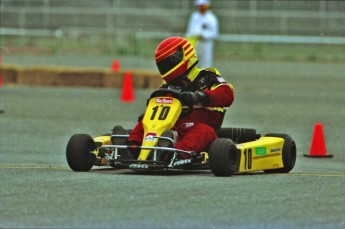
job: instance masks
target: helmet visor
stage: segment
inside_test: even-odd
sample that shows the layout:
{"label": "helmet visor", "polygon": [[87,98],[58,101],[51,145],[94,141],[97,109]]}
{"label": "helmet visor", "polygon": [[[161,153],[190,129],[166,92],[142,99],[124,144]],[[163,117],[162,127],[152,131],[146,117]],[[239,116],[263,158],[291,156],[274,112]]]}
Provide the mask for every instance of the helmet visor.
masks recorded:
{"label": "helmet visor", "polygon": [[183,58],[183,50],[181,46],[177,48],[177,49],[174,53],[169,56],[158,62],[157,61],[157,66],[161,75],[163,75],[165,74],[182,62]]}

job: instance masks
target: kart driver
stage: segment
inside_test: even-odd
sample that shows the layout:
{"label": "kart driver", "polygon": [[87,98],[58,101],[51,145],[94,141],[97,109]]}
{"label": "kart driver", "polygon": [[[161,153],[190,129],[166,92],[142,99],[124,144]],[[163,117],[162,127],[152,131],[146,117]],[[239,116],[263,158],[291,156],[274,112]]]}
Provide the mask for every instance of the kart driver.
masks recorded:
{"label": "kart driver", "polygon": [[[162,136],[169,137],[176,140],[174,147],[178,149],[193,152],[202,152],[217,138],[216,131],[220,126],[223,120],[223,116],[226,108],[232,104],[234,99],[234,93],[233,86],[225,81],[216,68],[207,68],[201,69],[196,66],[198,62],[196,51],[189,41],[181,37],[169,37],[162,41],[157,47],[155,53],[155,58],[156,64],[163,80],[162,88],[180,88],[182,92],[181,96],[183,101],[188,104],[194,105],[193,111],[189,114],[180,116],[172,130],[164,132]],[[128,139],[130,145],[141,145],[144,132],[141,118],[139,121],[135,127],[131,132]],[[123,134],[123,127],[117,126],[113,129],[113,134]],[[131,152],[133,157],[137,157],[139,152]]]}

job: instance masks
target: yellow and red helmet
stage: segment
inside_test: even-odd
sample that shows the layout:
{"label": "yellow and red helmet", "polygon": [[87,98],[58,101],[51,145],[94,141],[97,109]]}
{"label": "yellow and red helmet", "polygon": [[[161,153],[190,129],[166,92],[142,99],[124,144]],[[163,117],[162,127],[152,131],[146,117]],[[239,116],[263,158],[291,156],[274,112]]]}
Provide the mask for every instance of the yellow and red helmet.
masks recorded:
{"label": "yellow and red helmet", "polygon": [[197,64],[198,60],[195,49],[189,41],[184,38],[180,37],[169,37],[162,41],[157,47],[155,53],[155,60],[161,76],[166,83],[168,83],[180,77],[181,76]]}

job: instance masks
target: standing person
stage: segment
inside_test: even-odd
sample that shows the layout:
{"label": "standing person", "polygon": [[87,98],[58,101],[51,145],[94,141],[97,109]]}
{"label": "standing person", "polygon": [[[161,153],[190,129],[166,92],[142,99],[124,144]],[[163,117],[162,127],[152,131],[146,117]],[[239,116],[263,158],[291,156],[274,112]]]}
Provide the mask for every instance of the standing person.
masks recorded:
{"label": "standing person", "polygon": [[[182,92],[182,99],[189,104],[198,106],[191,113],[179,117],[172,131],[166,131],[162,135],[174,139],[177,131],[177,140],[174,146],[178,149],[193,152],[200,152],[208,147],[217,137],[216,130],[221,125],[225,109],[233,103],[234,97],[234,93],[232,85],[225,80],[216,68],[207,68],[203,69],[197,67],[198,59],[195,50],[189,41],[181,37],[169,37],[162,41],[157,47],[155,53],[155,60],[163,81],[162,88],[179,87]],[[128,139],[130,145],[142,145],[144,131],[142,121],[141,119],[131,132]],[[120,126],[116,126],[113,130],[113,134],[126,134],[126,131]],[[138,155],[139,151],[131,152],[135,159]]]}
{"label": "standing person", "polygon": [[197,6],[198,10],[192,13],[191,17],[190,17],[187,29],[186,37],[193,43],[196,49],[197,53],[199,57],[199,66],[202,68],[213,66],[213,53],[214,41],[217,36],[219,31],[218,20],[214,13],[210,9],[210,0],[195,0],[195,5]]}

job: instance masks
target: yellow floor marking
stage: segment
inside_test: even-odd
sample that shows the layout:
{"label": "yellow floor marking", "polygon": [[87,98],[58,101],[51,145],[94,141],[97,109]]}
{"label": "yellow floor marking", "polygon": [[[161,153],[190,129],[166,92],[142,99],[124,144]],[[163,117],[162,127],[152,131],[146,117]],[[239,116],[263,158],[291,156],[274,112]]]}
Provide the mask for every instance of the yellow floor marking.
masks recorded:
{"label": "yellow floor marking", "polygon": [[[64,170],[70,170],[67,165],[65,166],[42,164],[0,164],[0,169],[45,169]],[[331,173],[290,173],[286,174],[277,174],[275,175],[280,175],[299,176],[311,176],[330,177],[345,177],[345,174]],[[97,169],[95,168],[91,169],[93,170]]]}

